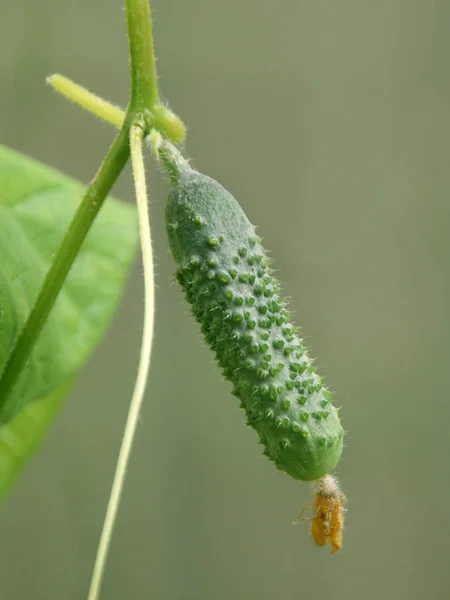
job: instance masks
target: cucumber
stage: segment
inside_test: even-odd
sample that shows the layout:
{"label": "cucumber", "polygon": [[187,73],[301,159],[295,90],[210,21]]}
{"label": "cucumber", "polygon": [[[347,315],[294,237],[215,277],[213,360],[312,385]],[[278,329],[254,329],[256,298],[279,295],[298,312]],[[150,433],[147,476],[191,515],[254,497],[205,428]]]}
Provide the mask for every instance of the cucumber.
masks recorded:
{"label": "cucumber", "polygon": [[267,255],[253,226],[234,197],[215,180],[192,169],[175,147],[160,139],[156,151],[172,181],[166,208],[166,227],[171,252],[178,266],[176,277],[183,290],[207,342],[214,352],[224,375],[233,385],[233,393],[239,400],[246,414],[248,425],[255,429],[264,447],[264,454],[281,470],[298,480],[316,480],[333,471],[341,455],[344,435],[337,412],[331,401],[331,394],[323,385],[291,320],[280,290],[280,285],[273,275]]}

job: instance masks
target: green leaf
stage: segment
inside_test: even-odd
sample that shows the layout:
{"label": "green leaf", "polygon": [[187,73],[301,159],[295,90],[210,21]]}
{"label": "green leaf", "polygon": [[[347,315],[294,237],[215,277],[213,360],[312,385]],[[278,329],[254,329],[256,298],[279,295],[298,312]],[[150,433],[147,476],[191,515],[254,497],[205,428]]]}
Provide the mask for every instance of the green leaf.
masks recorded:
{"label": "green leaf", "polygon": [[[86,239],[28,361],[0,417],[0,422],[7,422],[30,401],[47,397],[72,376],[81,366],[100,339],[111,318],[120,297],[137,244],[137,222],[134,208],[109,197]],[[54,170],[0,145],[0,373],[33,305],[55,252],[81,200],[83,189],[82,185]]]}
{"label": "green leaf", "polygon": [[26,406],[22,411],[6,424],[0,427],[0,502],[3,498],[18,476],[26,461],[35,451],[48,429],[70,388],[70,381],[65,383],[49,396],[35,401]]}

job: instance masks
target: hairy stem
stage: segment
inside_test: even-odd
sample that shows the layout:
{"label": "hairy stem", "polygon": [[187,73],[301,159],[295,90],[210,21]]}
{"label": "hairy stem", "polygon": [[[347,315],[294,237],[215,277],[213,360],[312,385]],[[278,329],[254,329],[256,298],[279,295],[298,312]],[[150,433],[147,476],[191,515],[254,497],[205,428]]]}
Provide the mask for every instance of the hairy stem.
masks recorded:
{"label": "hairy stem", "polygon": [[131,76],[131,101],[135,110],[139,112],[150,110],[159,103],[159,95],[157,81],[157,75],[153,44],[151,13],[149,0],[126,0],[125,4],[127,17]]}
{"label": "hairy stem", "polygon": [[122,127],[126,115],[125,111],[103,99],[70,79],[59,74],[53,74],[46,79],[47,83],[56,91],[94,115],[118,128]]}
{"label": "hairy stem", "polygon": [[88,600],[98,600],[109,548],[122,492],[132,446],[149,372],[153,337],[154,315],[154,284],[153,261],[144,163],[143,159],[142,146],[144,131],[140,125],[131,126],[130,135],[131,154],[136,192],[138,210],[145,286],[145,309],[143,334],[138,372],[120,450],[98,549],[92,577]]}
{"label": "hairy stem", "polygon": [[0,414],[17,380],[28,359],[84,240],[100,209],[106,197],[128,160],[129,156],[128,131],[129,127],[127,122],[116,137],[92,182],[87,187],[80,205],[66,233],[50,267],[46,275],[39,294],[24,326],[8,358],[0,379]]}

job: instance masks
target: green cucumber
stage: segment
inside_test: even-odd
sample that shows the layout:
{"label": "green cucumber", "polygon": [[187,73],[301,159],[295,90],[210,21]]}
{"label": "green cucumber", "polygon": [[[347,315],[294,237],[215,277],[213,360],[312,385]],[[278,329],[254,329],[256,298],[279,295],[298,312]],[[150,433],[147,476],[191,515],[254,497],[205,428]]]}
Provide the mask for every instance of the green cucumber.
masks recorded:
{"label": "green cucumber", "polygon": [[247,423],[256,430],[264,447],[264,454],[275,463],[277,468],[300,480],[316,480],[334,469],[341,455],[344,433],[339,421],[337,409],[331,404],[331,394],[323,385],[291,320],[277,280],[273,276],[268,257],[253,226],[234,197],[215,180],[192,169],[177,150],[168,142],[160,140],[155,150],[171,178],[171,187],[166,208],[166,226],[170,248],[175,260],[179,266],[176,277],[183,289],[206,340],[214,352],[225,377],[233,384],[233,394],[238,397],[247,416]]}

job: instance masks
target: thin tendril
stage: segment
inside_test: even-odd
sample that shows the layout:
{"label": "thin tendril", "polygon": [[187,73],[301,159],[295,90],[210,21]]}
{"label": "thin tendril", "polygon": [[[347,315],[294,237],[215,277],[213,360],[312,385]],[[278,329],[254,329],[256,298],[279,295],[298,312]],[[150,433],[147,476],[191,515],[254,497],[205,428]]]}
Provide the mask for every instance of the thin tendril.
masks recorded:
{"label": "thin tendril", "polygon": [[153,260],[144,164],[142,146],[144,133],[141,127],[137,125],[133,125],[130,130],[130,140],[131,154],[137,201],[143,263],[145,291],[145,311],[142,343],[137,377],[130,405],[106,513],[98,548],[88,596],[88,600],[98,600],[107,558],[120,501],[134,437],[145,390],[150,364],[153,337],[154,315],[154,287]]}

